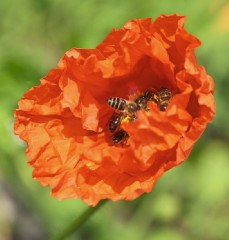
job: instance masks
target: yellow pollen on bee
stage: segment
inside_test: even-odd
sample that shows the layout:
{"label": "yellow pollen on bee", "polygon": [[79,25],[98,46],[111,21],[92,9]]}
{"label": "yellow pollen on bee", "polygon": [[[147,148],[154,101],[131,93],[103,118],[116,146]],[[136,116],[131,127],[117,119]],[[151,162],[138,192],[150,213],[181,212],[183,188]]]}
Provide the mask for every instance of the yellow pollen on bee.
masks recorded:
{"label": "yellow pollen on bee", "polygon": [[124,122],[128,123],[132,121],[132,118],[129,116],[127,116],[123,118],[122,121],[123,122]]}
{"label": "yellow pollen on bee", "polygon": [[145,110],[147,112],[151,111],[149,110],[151,109],[147,106]]}

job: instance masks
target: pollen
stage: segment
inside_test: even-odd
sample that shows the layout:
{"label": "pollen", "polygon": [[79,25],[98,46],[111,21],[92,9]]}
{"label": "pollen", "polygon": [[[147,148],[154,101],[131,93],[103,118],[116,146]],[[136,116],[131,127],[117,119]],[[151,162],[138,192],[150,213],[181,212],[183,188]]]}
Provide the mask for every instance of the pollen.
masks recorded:
{"label": "pollen", "polygon": [[131,117],[129,116],[125,116],[122,120],[122,122],[127,123],[131,122],[132,121],[133,121]]}

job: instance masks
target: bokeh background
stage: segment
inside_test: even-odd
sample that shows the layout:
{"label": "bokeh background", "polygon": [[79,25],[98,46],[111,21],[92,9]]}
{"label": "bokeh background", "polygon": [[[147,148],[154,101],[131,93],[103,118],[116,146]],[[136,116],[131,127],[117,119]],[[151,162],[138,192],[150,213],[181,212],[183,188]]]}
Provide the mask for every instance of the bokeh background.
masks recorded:
{"label": "bokeh background", "polygon": [[114,27],[119,28],[129,19],[134,18],[150,17],[155,18],[161,14],[179,13],[187,16],[186,29],[197,36],[202,42],[202,46],[197,49],[198,62],[205,66],[208,72],[215,79],[216,89],[217,115],[195,146],[188,160],[180,166],[167,172],[158,182],[152,192],[141,197],[134,201],[109,202],[98,211],[76,234],[67,239],[84,240],[88,239],[111,240],[123,239],[132,240],[225,240],[229,239],[229,117],[228,111],[229,107],[229,0],[195,0],[189,1],[181,0],[171,1],[145,0],[140,1],[134,0],[119,1],[115,0],[65,0],[9,0],[0,2],[0,13],[1,17],[0,26],[0,240],[40,240],[51,239],[88,207],[80,200],[71,200],[59,201],[50,197],[49,188],[44,188],[31,178],[32,169],[26,164],[27,160],[25,156],[25,144],[13,135],[13,112],[24,92],[34,85],[38,85],[41,77],[45,76],[51,68],[55,68],[60,57],[71,47],[92,48],[96,47]]}

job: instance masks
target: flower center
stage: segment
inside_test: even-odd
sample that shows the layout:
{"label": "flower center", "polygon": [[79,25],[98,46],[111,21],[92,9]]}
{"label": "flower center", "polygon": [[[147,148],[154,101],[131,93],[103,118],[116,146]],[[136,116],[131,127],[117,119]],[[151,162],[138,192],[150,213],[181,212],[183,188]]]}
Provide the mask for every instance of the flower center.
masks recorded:
{"label": "flower center", "polygon": [[167,108],[172,97],[171,91],[166,88],[162,88],[158,91],[153,88],[147,90],[143,93],[139,94],[132,99],[129,96],[129,101],[122,98],[114,97],[107,99],[107,104],[115,110],[109,121],[109,130],[114,133],[113,138],[113,144],[121,143],[122,145],[128,140],[129,136],[125,130],[120,127],[122,122],[131,122],[137,119],[136,115],[137,111],[142,110],[149,111],[148,102],[152,102],[155,103],[160,111],[165,111]]}

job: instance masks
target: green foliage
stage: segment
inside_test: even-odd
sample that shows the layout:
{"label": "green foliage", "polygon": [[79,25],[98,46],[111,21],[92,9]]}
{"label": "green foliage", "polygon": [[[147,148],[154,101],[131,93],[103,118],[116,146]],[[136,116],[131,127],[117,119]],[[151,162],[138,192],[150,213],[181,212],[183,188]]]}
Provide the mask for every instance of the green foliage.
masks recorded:
{"label": "green foliage", "polygon": [[[13,200],[15,208],[25,210],[14,212],[13,222],[16,228],[9,223],[9,232],[14,232],[18,239],[47,239],[56,234],[81,213],[87,207],[79,200],[58,201],[50,197],[49,189],[41,187],[37,182],[31,179],[31,169],[26,163],[25,146],[13,133],[13,111],[17,106],[17,102],[30,87],[39,84],[39,78],[47,74],[48,70],[55,67],[59,59],[65,51],[72,47],[93,48],[100,43],[111,29],[120,27],[128,20],[132,18],[150,17],[154,18],[161,14],[177,13],[187,15],[186,28],[202,40],[202,46],[198,50],[199,61],[215,79],[216,88],[217,116],[196,145],[188,161],[179,167],[168,172],[161,178],[152,192],[134,201],[126,202],[109,203],[80,229],[75,239],[98,239],[105,240],[128,239],[135,240],[144,239],[148,240],[219,239],[226,239],[229,235],[229,176],[227,172],[229,168],[228,156],[229,128],[228,129],[229,116],[227,112],[229,99],[228,89],[229,63],[228,59],[229,41],[229,28],[222,28],[222,16],[225,7],[229,8],[229,4],[225,0],[201,1],[168,0],[162,1],[149,0],[143,1],[134,0],[120,1],[112,0],[108,1],[100,0],[93,1],[29,0],[13,1],[0,1],[1,17],[0,58],[0,185],[6,185],[5,195],[10,195]],[[22,224],[23,221],[31,221],[34,231],[30,233],[27,226]],[[6,238],[6,231],[0,227],[0,239]],[[7,221],[7,217],[2,217],[0,212],[0,223]],[[22,230],[16,230],[19,225]],[[3,198],[1,193],[0,205]]]}

